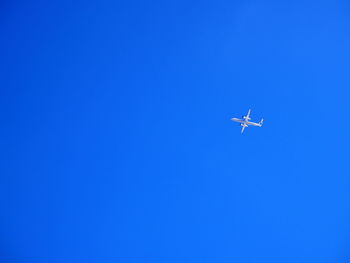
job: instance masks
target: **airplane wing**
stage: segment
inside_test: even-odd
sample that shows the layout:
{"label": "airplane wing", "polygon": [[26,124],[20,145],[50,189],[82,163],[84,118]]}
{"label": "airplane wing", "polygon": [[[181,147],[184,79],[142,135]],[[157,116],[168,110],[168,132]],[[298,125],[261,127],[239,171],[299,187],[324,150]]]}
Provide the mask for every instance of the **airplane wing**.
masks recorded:
{"label": "airplane wing", "polygon": [[246,117],[247,119],[251,119],[250,118],[251,109],[249,109],[247,114]]}

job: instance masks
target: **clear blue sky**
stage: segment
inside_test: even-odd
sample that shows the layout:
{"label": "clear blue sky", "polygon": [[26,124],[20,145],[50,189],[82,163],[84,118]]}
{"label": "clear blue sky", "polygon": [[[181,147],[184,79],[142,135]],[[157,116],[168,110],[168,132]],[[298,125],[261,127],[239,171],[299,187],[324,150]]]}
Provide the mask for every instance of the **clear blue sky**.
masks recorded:
{"label": "clear blue sky", "polygon": [[[350,4],[345,1],[141,1],[63,1],[6,1],[1,4],[0,27],[1,39],[0,46],[1,66],[0,77],[1,141],[0,154],[0,261],[12,263],[112,262],[133,263],[147,262],[294,263],[344,263],[350,261],[350,164],[349,160],[350,34]],[[250,107],[253,120],[266,119],[263,128],[248,128],[242,136],[239,126],[229,120],[244,115]]]}

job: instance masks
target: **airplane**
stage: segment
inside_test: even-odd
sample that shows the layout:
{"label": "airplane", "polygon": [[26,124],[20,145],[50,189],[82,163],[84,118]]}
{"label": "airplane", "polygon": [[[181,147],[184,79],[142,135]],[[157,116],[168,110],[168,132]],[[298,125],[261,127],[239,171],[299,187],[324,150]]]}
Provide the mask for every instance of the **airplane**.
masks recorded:
{"label": "airplane", "polygon": [[243,130],[250,125],[253,126],[261,127],[263,124],[263,118],[259,123],[251,122],[250,119],[251,119],[250,116],[251,111],[249,108],[247,115],[242,117],[244,119],[235,118],[231,118],[232,121],[240,123],[241,127],[242,125],[241,134],[245,131]]}

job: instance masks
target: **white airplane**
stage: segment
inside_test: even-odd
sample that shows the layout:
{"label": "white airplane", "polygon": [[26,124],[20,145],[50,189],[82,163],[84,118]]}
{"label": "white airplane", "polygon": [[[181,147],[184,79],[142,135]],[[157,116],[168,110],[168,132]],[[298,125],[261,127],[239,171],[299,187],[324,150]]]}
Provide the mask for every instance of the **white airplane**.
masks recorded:
{"label": "white airplane", "polygon": [[245,128],[249,126],[249,125],[254,126],[261,127],[263,124],[263,118],[259,123],[251,122],[250,121],[251,118],[249,117],[251,111],[250,108],[247,114],[248,115],[241,117],[244,119],[235,118],[231,118],[232,121],[240,123],[241,127],[242,125],[241,133],[243,133]]}

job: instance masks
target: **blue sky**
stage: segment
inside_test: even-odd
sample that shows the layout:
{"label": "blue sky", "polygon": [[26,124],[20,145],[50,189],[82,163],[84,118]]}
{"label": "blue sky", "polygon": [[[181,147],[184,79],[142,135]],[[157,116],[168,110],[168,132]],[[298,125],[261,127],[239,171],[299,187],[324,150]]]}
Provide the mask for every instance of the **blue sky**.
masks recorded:
{"label": "blue sky", "polygon": [[[1,111],[0,262],[178,262],[307,263],[349,262],[350,226],[350,210],[349,123],[346,119],[349,115],[350,5],[344,1],[101,1],[8,1],[1,4],[0,22],[1,42],[0,105]],[[263,128],[248,128],[242,136],[239,128],[230,118],[243,116],[251,107],[253,120],[266,119]]]}

